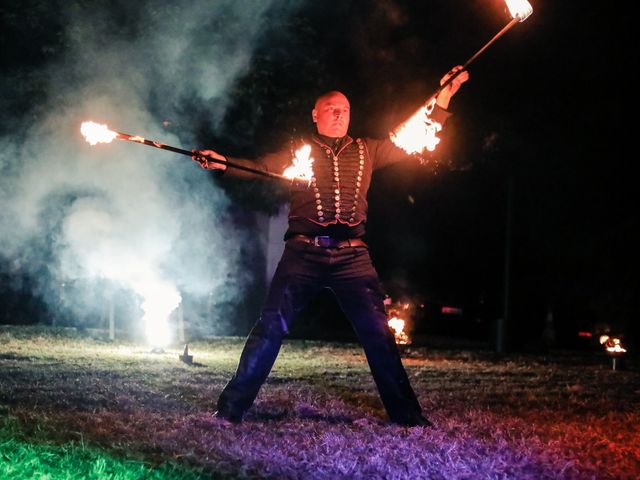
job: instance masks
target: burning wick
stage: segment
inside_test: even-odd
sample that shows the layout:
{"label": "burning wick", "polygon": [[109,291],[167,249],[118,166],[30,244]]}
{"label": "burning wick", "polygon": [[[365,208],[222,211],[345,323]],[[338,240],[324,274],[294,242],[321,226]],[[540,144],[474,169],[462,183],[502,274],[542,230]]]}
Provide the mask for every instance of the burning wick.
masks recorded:
{"label": "burning wick", "polygon": [[512,17],[522,23],[527,18],[533,13],[533,9],[529,2],[525,0],[505,0],[506,3]]}
{"label": "burning wick", "polygon": [[285,169],[283,176],[290,179],[297,179],[303,181],[311,182],[313,175],[312,165],[315,160],[310,156],[311,150],[311,145],[305,144],[295,152],[295,156],[293,160],[293,164]]}
{"label": "burning wick", "polygon": [[405,326],[405,321],[397,317],[393,317],[388,320],[388,324],[394,333],[396,344],[403,345],[408,345],[410,342],[409,338],[407,334],[404,330]]}
{"label": "burning wick", "polygon": [[113,139],[117,137],[118,133],[108,129],[106,125],[99,124],[91,121],[83,122],[81,126],[81,133],[86,139],[86,141],[92,145],[96,145],[98,143],[110,143]]}

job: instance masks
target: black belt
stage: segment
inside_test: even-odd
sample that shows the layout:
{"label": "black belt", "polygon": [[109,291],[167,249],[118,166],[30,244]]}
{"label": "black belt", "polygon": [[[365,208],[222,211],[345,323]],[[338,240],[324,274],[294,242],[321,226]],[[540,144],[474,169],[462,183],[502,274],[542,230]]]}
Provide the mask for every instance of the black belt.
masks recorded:
{"label": "black belt", "polygon": [[342,240],[326,236],[318,236],[312,237],[295,233],[289,240],[299,241],[319,247],[324,248],[334,248],[363,247],[367,247],[367,244],[362,240],[358,238]]}

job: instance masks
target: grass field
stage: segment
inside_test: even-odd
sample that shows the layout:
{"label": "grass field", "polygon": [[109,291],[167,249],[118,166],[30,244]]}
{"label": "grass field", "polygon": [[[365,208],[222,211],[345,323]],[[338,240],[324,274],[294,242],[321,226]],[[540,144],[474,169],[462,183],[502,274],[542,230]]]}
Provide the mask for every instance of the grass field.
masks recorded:
{"label": "grass field", "polygon": [[495,356],[491,352],[415,349],[407,350],[402,358],[427,416],[434,422],[435,428],[406,428],[389,424],[358,345],[287,341],[270,378],[241,425],[228,425],[211,418],[217,396],[234,370],[242,345],[242,338],[219,338],[189,345],[195,364],[180,363],[181,345],[154,355],[144,346],[123,342],[109,343],[66,331],[0,326],[0,478],[69,479],[185,479],[220,478],[339,479],[635,479],[640,477],[640,373],[629,360],[625,370],[613,371],[609,358],[594,352],[555,352],[546,356]]}

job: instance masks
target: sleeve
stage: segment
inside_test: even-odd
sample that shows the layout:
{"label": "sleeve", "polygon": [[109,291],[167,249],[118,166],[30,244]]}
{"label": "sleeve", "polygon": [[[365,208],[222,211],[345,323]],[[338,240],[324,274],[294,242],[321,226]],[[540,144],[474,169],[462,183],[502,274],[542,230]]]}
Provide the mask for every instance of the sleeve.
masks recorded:
{"label": "sleeve", "polygon": [[[367,139],[367,144],[374,171],[387,166],[413,157],[397,146],[388,138],[381,140]],[[435,104],[434,109],[431,114],[431,119],[444,125],[451,115],[451,113]]]}

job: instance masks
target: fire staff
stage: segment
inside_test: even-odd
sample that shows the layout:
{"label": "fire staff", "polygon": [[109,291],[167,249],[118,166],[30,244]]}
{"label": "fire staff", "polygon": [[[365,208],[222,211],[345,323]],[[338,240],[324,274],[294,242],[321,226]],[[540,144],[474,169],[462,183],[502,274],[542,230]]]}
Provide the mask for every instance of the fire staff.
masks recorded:
{"label": "fire staff", "polygon": [[[332,290],[339,305],[354,329],[363,348],[381,399],[391,421],[405,426],[429,426],[430,422],[425,418],[405,371],[385,314],[383,290],[363,239],[367,217],[367,195],[373,171],[407,158],[407,153],[394,145],[389,139],[353,138],[347,134],[350,118],[350,103],[342,92],[332,91],[319,97],[311,113],[317,132],[309,139],[314,173],[309,188],[292,186],[291,192],[288,229],[285,235],[285,250],[274,275],[261,315],[248,336],[235,373],[218,398],[216,416],[234,423],[240,422],[256,398],[276,359],[282,343],[298,313],[324,288]],[[229,160],[235,164],[244,164],[270,172],[282,172],[292,161],[293,147],[253,160],[224,157],[213,150],[201,150],[194,158],[204,169],[225,171],[237,176],[247,175],[239,170],[226,168],[225,162]],[[432,117],[442,124],[450,114],[446,110],[451,98],[468,78],[467,71],[457,73],[463,67],[456,67],[441,79],[441,85],[456,73],[455,79],[439,92]]]}

